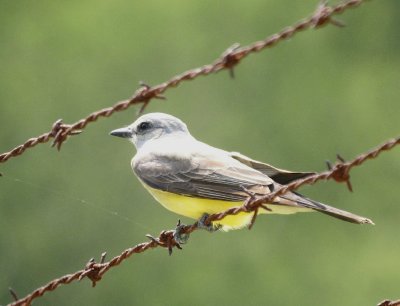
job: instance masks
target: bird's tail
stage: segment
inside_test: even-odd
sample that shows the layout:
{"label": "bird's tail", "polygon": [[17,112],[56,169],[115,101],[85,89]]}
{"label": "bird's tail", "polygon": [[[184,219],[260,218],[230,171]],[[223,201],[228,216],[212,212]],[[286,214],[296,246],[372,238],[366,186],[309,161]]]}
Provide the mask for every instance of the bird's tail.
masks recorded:
{"label": "bird's tail", "polygon": [[301,207],[308,208],[331,216],[348,222],[359,224],[370,224],[374,225],[373,221],[365,217],[359,216],[354,214],[322,203],[312,200],[294,192],[290,192],[280,197],[284,202],[290,201],[292,205],[295,203],[296,206]]}

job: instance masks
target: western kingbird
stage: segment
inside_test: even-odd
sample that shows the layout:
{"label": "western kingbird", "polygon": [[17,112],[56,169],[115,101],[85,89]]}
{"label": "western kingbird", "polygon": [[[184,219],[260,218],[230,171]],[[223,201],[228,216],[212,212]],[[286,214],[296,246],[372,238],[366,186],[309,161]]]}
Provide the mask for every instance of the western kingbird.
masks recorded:
{"label": "western kingbird", "polygon": [[[266,195],[275,189],[292,181],[313,174],[309,172],[292,172],[276,168],[268,164],[253,160],[239,153],[225,151],[211,146],[197,140],[191,135],[185,123],[179,119],[170,115],[162,113],[151,113],[142,116],[129,126],[111,131],[111,135],[129,139],[136,147],[137,153],[133,158],[131,164],[133,171],[150,194],[167,209],[183,216],[198,219],[204,215],[218,213],[233,207],[240,206],[249,197],[249,192],[259,196]],[[372,220],[309,199],[295,192],[290,192],[275,198],[273,202],[268,204],[269,211],[265,209],[259,209],[259,214],[269,213],[288,214],[299,212],[317,211],[350,222],[360,224],[373,224]],[[237,215],[228,216],[221,220],[212,223],[224,230],[241,228],[251,223],[252,213],[241,212]]]}

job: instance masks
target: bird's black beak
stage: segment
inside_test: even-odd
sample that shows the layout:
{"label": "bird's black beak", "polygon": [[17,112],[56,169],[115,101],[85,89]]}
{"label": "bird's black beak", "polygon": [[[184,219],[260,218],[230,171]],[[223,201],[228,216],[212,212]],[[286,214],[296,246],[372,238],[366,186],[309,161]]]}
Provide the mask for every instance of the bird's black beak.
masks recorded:
{"label": "bird's black beak", "polygon": [[133,136],[131,129],[127,128],[129,127],[123,127],[125,128],[120,128],[112,131],[111,130],[110,135],[119,137],[124,138],[132,138],[132,134]]}

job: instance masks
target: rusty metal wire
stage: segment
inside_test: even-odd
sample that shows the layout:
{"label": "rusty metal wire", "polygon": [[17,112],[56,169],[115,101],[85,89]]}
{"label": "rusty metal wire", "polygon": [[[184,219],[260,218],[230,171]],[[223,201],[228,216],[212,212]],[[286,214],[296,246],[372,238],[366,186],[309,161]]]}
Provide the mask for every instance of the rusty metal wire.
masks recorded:
{"label": "rusty metal wire", "polygon": [[[51,131],[34,138],[29,139],[23,144],[6,153],[0,154],[0,162],[6,162],[9,158],[21,155],[26,149],[31,148],[40,143],[46,143],[53,138],[53,145],[60,149],[65,140],[70,136],[78,134],[89,124],[103,117],[108,117],[118,111],[122,111],[135,104],[141,104],[140,113],[152,99],[165,99],[162,95],[169,88],[176,87],[185,81],[192,80],[202,75],[208,75],[226,69],[230,71],[233,77],[233,68],[244,58],[250,54],[273,46],[283,40],[290,38],[295,34],[306,29],[320,27],[329,23],[339,26],[343,25],[340,21],[333,19],[334,15],[341,14],[347,9],[360,5],[364,0],[350,0],[332,7],[327,6],[325,2],[321,2],[312,16],[284,29],[278,33],[245,47],[240,47],[236,44],[224,52],[214,63],[190,70],[178,75],[163,83],[152,87],[142,84],[131,98],[117,103],[113,106],[91,113],[86,117],[72,124],[65,124],[59,119],[53,125]],[[94,287],[108,270],[120,264],[132,255],[141,253],[149,249],[160,247],[168,248],[170,255],[174,247],[181,249],[180,243],[175,240],[177,232],[188,235],[198,229],[197,223],[188,226],[178,223],[176,229],[162,231],[158,237],[147,235],[150,241],[141,243],[127,249],[109,261],[105,262],[105,253],[102,254],[100,262],[96,263],[93,258],[86,264],[85,268],[72,274],[65,275],[48,283],[23,298],[19,299],[13,290],[12,291],[15,301],[8,305],[30,305],[34,299],[40,297],[46,293],[54,290],[63,284],[68,284],[86,277],[91,280]],[[349,172],[354,167],[363,164],[366,160],[376,158],[381,152],[389,150],[400,143],[400,137],[390,140],[372,151],[360,155],[349,163],[341,159],[327,171],[304,178],[278,189],[269,195],[257,198],[250,194],[248,199],[242,206],[209,216],[205,222],[206,224],[211,222],[220,220],[229,215],[234,215],[240,212],[254,212],[250,227],[250,229],[256,220],[257,212],[260,207],[268,208],[263,206],[278,196],[307,184],[313,184],[321,180],[333,179],[338,182],[346,182],[351,189]],[[383,301],[388,305],[399,305],[389,301]]]}
{"label": "rusty metal wire", "polygon": [[206,221],[208,222],[221,220],[227,215],[235,215],[241,212],[249,212],[254,211],[254,216],[250,228],[253,224],[257,215],[257,211],[263,204],[272,202],[275,197],[282,195],[289,191],[295,190],[306,184],[312,185],[319,181],[332,179],[339,183],[343,182],[350,186],[350,177],[349,172],[353,167],[361,165],[367,160],[376,158],[381,152],[390,150],[391,149],[400,143],[400,135],[399,137],[391,139],[386,142],[375,149],[363,154],[361,154],[356,158],[348,163],[340,160],[330,169],[324,172],[318,173],[293,182],[287,185],[284,185],[273,192],[267,195],[257,198],[250,196],[249,200],[241,206],[236,208],[232,208],[224,212],[210,216]]}
{"label": "rusty metal wire", "polygon": [[[96,263],[92,258],[85,267],[85,268],[74,273],[66,275],[51,281],[45,285],[37,289],[25,297],[14,302],[8,305],[15,306],[30,305],[32,301],[47,292],[55,290],[59,286],[63,284],[68,284],[74,281],[83,279],[85,277],[89,278],[92,282],[93,288],[99,280],[100,281],[105,273],[110,269],[120,264],[132,255],[141,253],[149,249],[160,247],[167,248],[170,255],[174,247],[181,249],[181,244],[175,240],[177,231],[181,235],[188,235],[199,228],[197,222],[191,225],[183,225],[178,222],[176,229],[162,231],[158,237],[154,237],[150,235],[146,235],[151,241],[141,243],[127,249],[107,262],[104,262],[105,257],[105,253],[102,254],[100,263]],[[205,224],[222,219],[229,215],[235,215],[241,212],[254,212],[253,216],[249,229],[253,226],[259,208],[270,202],[276,197],[290,191],[297,189],[302,186],[308,184],[314,184],[319,181],[332,179],[338,182],[348,182],[350,178],[349,172],[353,168],[362,164],[368,160],[376,158],[381,152],[392,150],[395,146],[400,144],[400,136],[396,138],[391,139],[374,149],[365,153],[361,154],[351,161],[345,162],[340,160],[330,169],[324,172],[318,173],[295,181],[278,189],[272,193],[258,198],[250,194],[247,201],[241,206],[229,209],[223,212],[211,215],[205,220]],[[384,305],[399,305],[397,304],[381,304]]]}
{"label": "rusty metal wire", "polygon": [[32,148],[38,144],[47,142],[53,139],[52,147],[55,146],[59,151],[63,143],[67,140],[69,136],[79,134],[87,125],[96,121],[100,118],[109,117],[116,112],[122,111],[133,105],[141,104],[140,112],[142,112],[152,99],[166,99],[161,95],[170,88],[176,87],[183,82],[192,80],[200,76],[204,76],[224,70],[228,69],[233,77],[233,68],[243,59],[249,55],[267,48],[271,48],[281,41],[291,38],[297,33],[312,28],[319,28],[330,23],[337,26],[344,26],[341,22],[332,17],[342,13],[347,9],[359,6],[365,0],[349,0],[332,7],[328,6],[325,0],[321,2],[313,14],[309,17],[281,30],[281,31],[266,38],[244,47],[239,47],[238,43],[229,48],[216,60],[211,64],[205,65],[201,67],[189,70],[179,75],[173,77],[168,81],[152,87],[144,84],[138,89],[130,99],[124,100],[117,103],[113,106],[96,111],[90,114],[84,118],[72,124],[64,124],[61,119],[56,121],[53,125],[51,131],[29,139],[24,143],[7,152],[0,154],[0,163],[4,163],[12,157],[18,156],[24,153],[28,148]]}
{"label": "rusty metal wire", "polygon": [[389,300],[385,300],[381,302],[376,306],[400,306],[400,300],[393,301]]}

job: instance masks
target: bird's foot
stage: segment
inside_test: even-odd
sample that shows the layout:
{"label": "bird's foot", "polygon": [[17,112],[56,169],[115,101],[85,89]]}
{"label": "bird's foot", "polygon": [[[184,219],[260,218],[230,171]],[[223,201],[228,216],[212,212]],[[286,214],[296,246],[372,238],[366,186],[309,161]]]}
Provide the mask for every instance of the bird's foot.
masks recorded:
{"label": "bird's foot", "polygon": [[219,230],[222,226],[223,225],[217,224],[219,225],[215,225],[211,222],[207,221],[209,214],[205,213],[204,213],[197,222],[197,227],[200,229],[204,229],[211,233]]}
{"label": "bird's foot", "polygon": [[174,239],[178,245],[185,244],[186,244],[189,238],[190,234],[182,231],[185,229],[186,225],[183,224],[182,225],[180,220],[178,220],[178,223],[174,231],[173,235]]}

